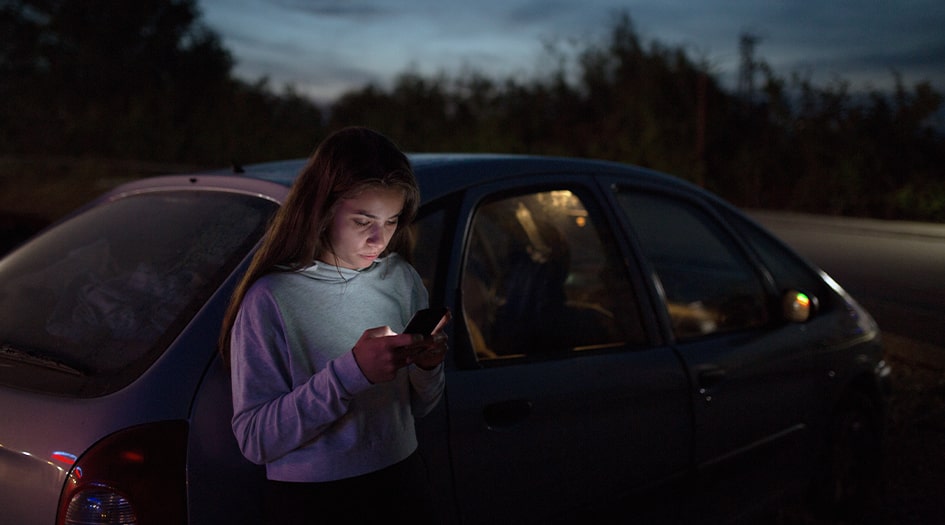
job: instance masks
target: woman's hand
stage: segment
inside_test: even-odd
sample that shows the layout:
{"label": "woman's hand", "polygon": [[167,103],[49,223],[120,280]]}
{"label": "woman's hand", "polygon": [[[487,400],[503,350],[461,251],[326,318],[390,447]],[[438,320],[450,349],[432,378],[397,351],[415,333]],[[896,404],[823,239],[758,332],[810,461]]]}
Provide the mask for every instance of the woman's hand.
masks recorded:
{"label": "woman's hand", "polygon": [[352,350],[356,361],[365,377],[374,384],[393,380],[398,370],[412,363],[426,370],[431,370],[443,363],[448,347],[447,335],[440,329],[428,336],[416,334],[396,334],[387,326],[366,329]]}
{"label": "woman's hand", "polygon": [[421,342],[415,343],[408,349],[409,353],[408,362],[414,363],[421,368],[427,370],[432,370],[441,364],[445,358],[448,347],[448,337],[441,329],[447,324],[451,318],[451,314],[448,310],[446,313],[446,322],[442,323],[438,329],[434,331],[432,335],[425,337]]}
{"label": "woman's hand", "polygon": [[356,361],[362,372],[369,381],[374,384],[390,381],[396,376],[397,371],[412,362],[412,356],[414,345],[422,345],[424,340],[423,336],[415,334],[396,334],[388,326],[366,329],[352,350]]}
{"label": "woman's hand", "polygon": [[422,342],[413,345],[407,349],[409,354],[408,361],[413,363],[426,370],[431,370],[437,367],[445,358],[448,347],[446,334],[441,332],[436,332],[431,336],[425,337]]}

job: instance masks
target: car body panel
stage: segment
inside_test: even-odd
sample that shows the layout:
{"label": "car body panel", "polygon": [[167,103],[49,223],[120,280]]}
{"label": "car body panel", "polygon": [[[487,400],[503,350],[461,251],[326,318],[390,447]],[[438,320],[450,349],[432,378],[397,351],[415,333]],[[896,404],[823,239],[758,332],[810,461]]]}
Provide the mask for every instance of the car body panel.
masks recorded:
{"label": "car body panel", "polygon": [[[113,393],[92,397],[71,397],[49,393],[38,393],[0,386],[3,409],[0,413],[0,470],[3,479],[17,479],[16,491],[0,490],[0,508],[24,515],[17,523],[50,523],[55,519],[59,496],[67,473],[76,459],[97,442],[117,431],[154,421],[191,420],[191,405],[208,366],[216,353],[217,333],[226,299],[225,291],[217,291],[208,301],[208,306],[199,308],[190,323],[145,371],[128,385]],[[92,209],[102,204],[142,193],[187,190],[213,191],[252,195],[276,202],[284,198],[287,188],[243,178],[172,176],[131,183],[103,196],[83,209]],[[2,366],[22,374],[29,374],[33,365],[26,363],[3,362]],[[30,458],[30,466],[24,466],[22,458]],[[231,275],[229,287],[237,279]],[[20,490],[31,495],[26,500]],[[82,215],[80,209],[73,216]],[[28,243],[21,249],[29,249]]]}
{"label": "car body panel", "polygon": [[[4,474],[3,479],[18,479],[17,486],[30,492],[31,512],[37,513],[17,523],[51,523],[55,517],[60,492],[73,460],[80,457],[92,445],[116,431],[153,421],[187,419],[194,389],[199,382],[204,363],[189,367],[184,359],[172,359],[174,353],[169,352],[137,381],[116,394],[88,399],[72,399],[43,395],[0,387],[4,407],[0,415],[0,429],[20,428],[28,421],[30,433],[4,431],[2,439],[4,459],[0,459],[0,471]],[[17,492],[0,491],[0,509],[19,509],[23,501]],[[18,457],[28,457],[33,465],[27,469],[14,467]],[[165,373],[175,377],[173,389],[168,387]]]}
{"label": "car body panel", "polygon": [[[689,466],[692,434],[687,378],[672,348],[607,348],[571,359],[524,363],[510,366],[478,367],[467,339],[454,333],[452,347],[457,364],[449,363],[444,430],[448,430],[448,455],[431,449],[444,447],[445,443],[424,443],[424,452],[442,462],[448,457],[456,508],[463,519],[473,523],[547,519],[655,486],[683,476]],[[551,170],[527,173],[510,170],[514,178],[473,177],[489,170],[470,170],[457,215],[469,219],[477,206],[488,196],[505,193],[511,188],[536,190],[567,189],[597,196],[599,187],[594,180],[558,162],[536,168]],[[458,265],[452,264],[439,290],[460,289]],[[455,238],[463,238],[471,226],[467,220],[446,227]],[[447,293],[444,301],[455,311],[463,310],[458,295]],[[464,243],[452,241],[451,260],[463,259]],[[638,452],[615,458],[607,452],[618,449]],[[429,427],[429,416],[418,424]],[[420,259],[434,255],[419,251]],[[538,465],[544,476],[533,475]],[[581,468],[587,464],[596,465],[593,469]],[[646,326],[656,325],[651,317]]]}
{"label": "car body panel", "polygon": [[[451,373],[447,401],[450,418],[450,451],[460,514],[476,524],[507,520],[548,520],[581,506],[589,506],[683,476],[688,467],[692,433],[687,397],[687,381],[673,352],[664,348],[639,351],[615,351],[576,359]],[[613,455],[614,450],[624,450],[624,455]]]}
{"label": "car body panel", "polygon": [[[676,178],[632,166],[581,159],[500,155],[410,154],[423,194],[417,227],[428,229],[412,256],[431,294],[431,302],[452,309],[445,401],[418,423],[418,433],[444,523],[532,522],[585,516],[584,511],[624,501],[624,512],[641,512],[641,502],[662,519],[686,510],[699,517],[734,514],[787,492],[789,481],[805,481],[815,464],[834,405],[853,384],[875,381],[883,364],[878,329],[868,314],[825,274],[811,267],[819,307],[810,321],[792,324],[779,319],[777,307],[784,282],[752,231],[753,223],[718,198]],[[264,471],[241,457],[229,425],[232,412],[228,372],[214,348],[227,299],[249,260],[245,257],[165,350],[136,380],[106,395],[75,397],[29,392],[0,385],[0,509],[23,525],[52,522],[71,461],[110,434],[139,424],[171,420],[188,422],[187,498],[190,523],[258,523]],[[490,361],[479,359],[470,335],[475,327],[464,315],[463,278],[476,213],[499,195],[572,189],[586,204],[591,222],[614,239],[606,246],[621,263],[633,302],[615,306],[639,316],[641,339],[544,358],[521,357]],[[673,331],[679,313],[666,305],[668,288],[641,245],[641,225],[621,211],[619,191],[667,194],[699,208],[753,270],[766,299],[766,323],[748,329],[684,339]],[[232,192],[281,203],[305,159],[248,165],[232,176],[220,172],[146,179],[118,187],[72,215],[77,216],[110,202],[148,193],[191,190]],[[773,260],[789,248],[774,241]],[[735,214],[749,226],[731,222]]]}

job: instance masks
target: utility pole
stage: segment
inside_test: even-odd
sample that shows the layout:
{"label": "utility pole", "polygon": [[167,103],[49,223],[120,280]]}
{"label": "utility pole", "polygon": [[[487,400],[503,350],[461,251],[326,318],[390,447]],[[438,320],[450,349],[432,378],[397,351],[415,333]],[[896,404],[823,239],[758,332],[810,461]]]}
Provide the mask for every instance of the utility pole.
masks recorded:
{"label": "utility pole", "polygon": [[745,99],[749,101],[753,101],[755,95],[754,88],[754,78],[757,65],[754,58],[754,54],[755,48],[760,39],[758,36],[747,32],[743,32],[740,37],[739,47],[740,51],[740,65],[737,90],[739,94]]}

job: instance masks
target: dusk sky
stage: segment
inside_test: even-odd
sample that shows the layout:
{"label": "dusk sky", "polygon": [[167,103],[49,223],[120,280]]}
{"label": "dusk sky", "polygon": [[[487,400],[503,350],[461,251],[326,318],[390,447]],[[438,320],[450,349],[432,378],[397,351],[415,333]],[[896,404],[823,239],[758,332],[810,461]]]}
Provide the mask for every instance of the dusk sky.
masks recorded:
{"label": "dusk sky", "polygon": [[575,49],[561,43],[576,41],[580,50],[607,37],[617,13],[629,14],[642,41],[686,49],[691,59],[707,61],[718,80],[732,87],[739,63],[738,36],[746,31],[760,38],[754,56],[769,63],[782,78],[799,72],[820,86],[837,79],[848,81],[853,89],[889,88],[898,72],[907,86],[923,80],[931,81],[936,90],[945,94],[945,1],[939,0],[818,0],[623,0],[198,0],[205,22],[220,35],[236,61],[235,74],[251,82],[266,76],[276,90],[287,84],[321,102],[329,102],[341,93],[372,83],[383,86],[400,73],[411,71],[427,75],[442,73],[452,76],[471,69],[495,78],[534,78],[551,65],[544,47],[547,42],[558,42],[561,49]]}

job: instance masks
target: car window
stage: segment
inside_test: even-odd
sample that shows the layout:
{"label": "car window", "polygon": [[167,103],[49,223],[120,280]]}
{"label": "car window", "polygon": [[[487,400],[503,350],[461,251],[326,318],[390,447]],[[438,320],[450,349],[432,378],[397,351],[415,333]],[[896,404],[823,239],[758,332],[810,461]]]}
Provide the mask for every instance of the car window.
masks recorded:
{"label": "car window", "polygon": [[524,357],[537,358],[569,354],[576,351],[644,343],[645,339],[636,300],[620,259],[616,257],[613,240],[590,214],[578,194],[566,189],[505,196],[484,202],[476,210],[469,230],[461,279],[463,317],[479,361]]}
{"label": "car window", "polygon": [[234,193],[199,191],[150,192],[123,198],[90,210],[46,232],[0,262],[0,335],[4,362],[31,366],[30,373],[13,373],[14,367],[0,366],[0,381],[13,386],[79,396],[102,395],[128,384],[160,355],[257,241],[277,204],[258,197]]}
{"label": "car window", "polygon": [[411,235],[414,246],[407,257],[420,275],[429,294],[433,294],[438,270],[446,270],[439,263],[443,238],[446,212],[441,209],[428,214],[413,222],[411,226]]}
{"label": "car window", "polygon": [[618,196],[621,207],[628,217],[643,251],[653,266],[663,291],[674,334],[680,340],[759,326],[767,321],[766,297],[761,279],[730,236],[703,210],[687,202],[662,195],[627,191],[620,191]]}
{"label": "car window", "polygon": [[826,299],[830,296],[826,284],[812,268],[770,235],[758,227],[734,213],[727,212],[727,219],[749,242],[770,273],[779,292],[783,292],[789,289],[795,289],[817,297],[820,301]]}

